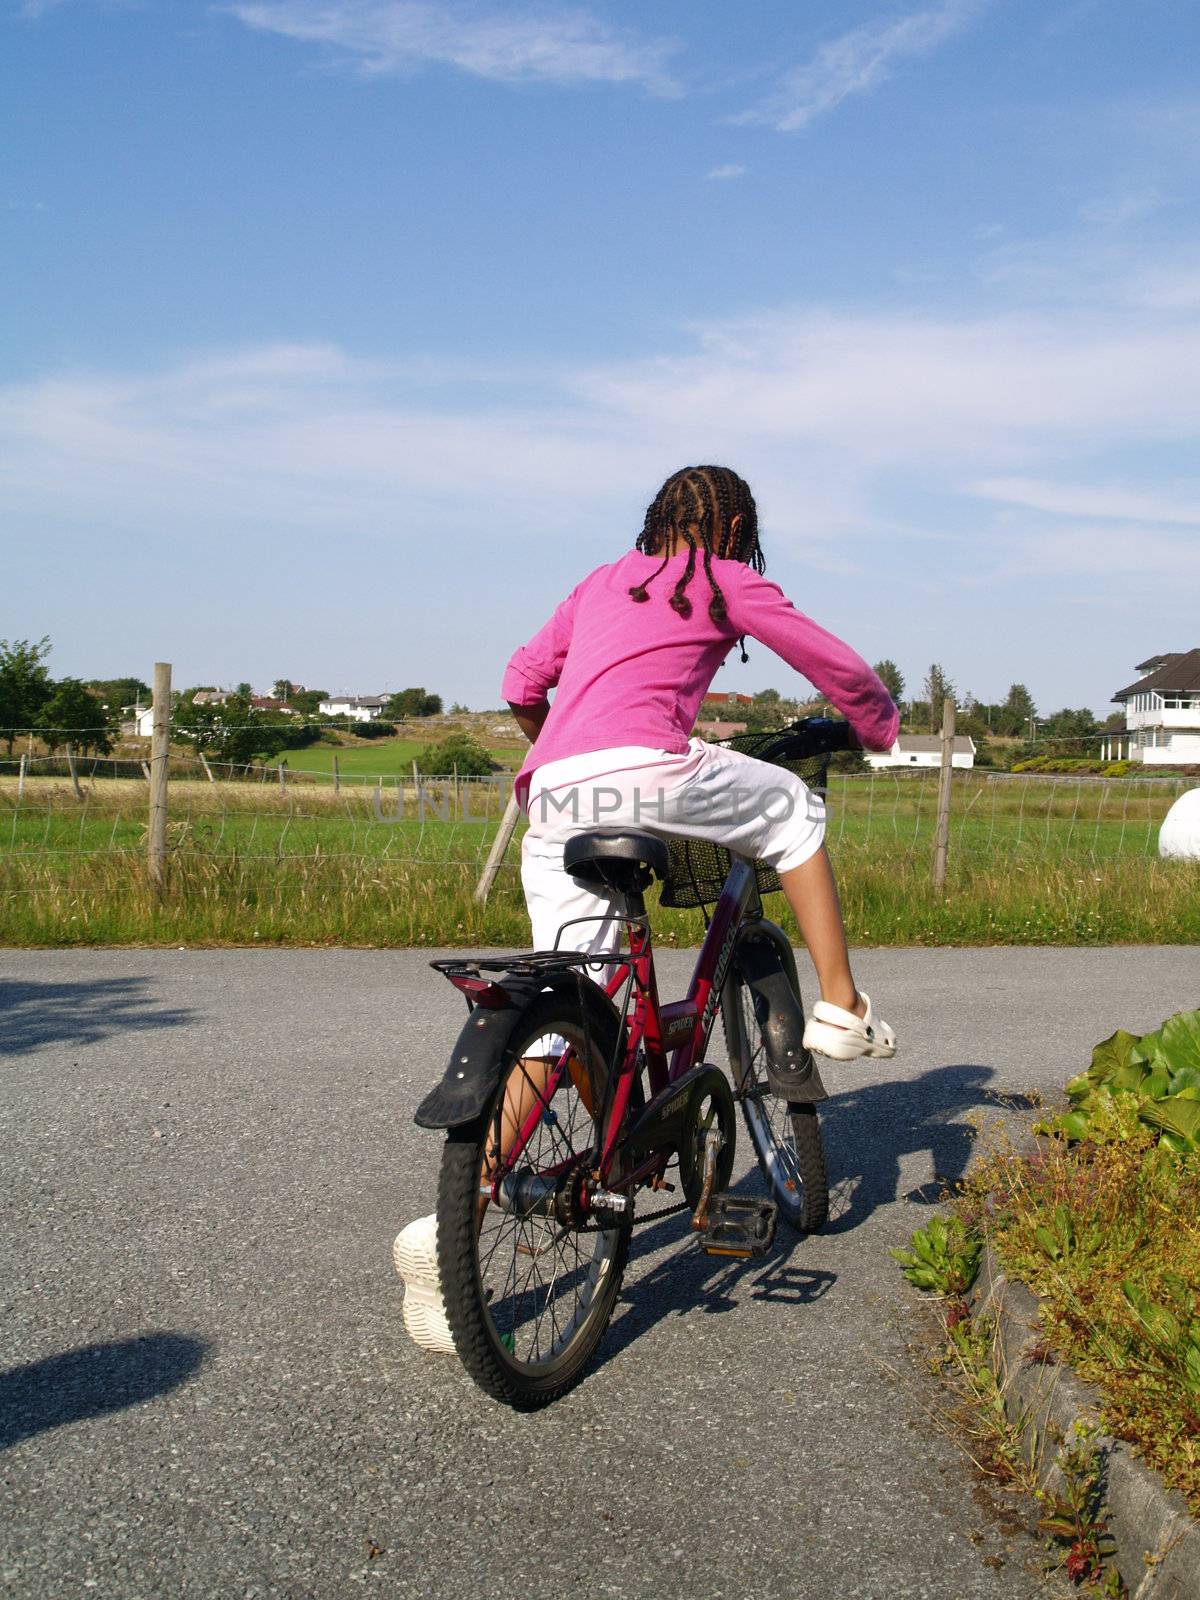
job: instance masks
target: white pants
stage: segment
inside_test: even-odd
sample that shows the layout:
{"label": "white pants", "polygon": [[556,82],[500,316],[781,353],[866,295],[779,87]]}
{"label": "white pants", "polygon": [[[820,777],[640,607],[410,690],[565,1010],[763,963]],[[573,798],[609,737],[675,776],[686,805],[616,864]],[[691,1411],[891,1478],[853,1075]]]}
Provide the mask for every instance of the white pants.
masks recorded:
{"label": "white pants", "polygon": [[[522,845],[522,883],[532,924],[533,948],[609,953],[618,948],[622,899],[577,884],[563,868],[564,845],[572,835],[598,827],[623,827],[663,837],[681,836],[705,839],[750,859],[763,859],[781,873],[800,865],[817,852],[825,836],[824,802],[794,774],[741,753],[692,739],[686,752],[673,753],[641,747],[608,749],[544,764],[532,774],[529,795],[530,826]],[[593,919],[559,931],[579,917]]]}

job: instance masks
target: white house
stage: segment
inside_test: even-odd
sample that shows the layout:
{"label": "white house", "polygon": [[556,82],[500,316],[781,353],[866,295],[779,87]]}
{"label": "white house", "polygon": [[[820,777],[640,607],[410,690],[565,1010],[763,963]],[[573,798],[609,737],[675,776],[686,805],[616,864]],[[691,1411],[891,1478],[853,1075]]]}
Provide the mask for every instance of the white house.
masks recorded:
{"label": "white house", "polygon": [[374,721],[379,719],[387,702],[385,697],[377,696],[360,696],[342,695],[331,697],[320,702],[317,709],[319,714],[361,722]]}
{"label": "white house", "polygon": [[1135,669],[1144,676],[1112,696],[1114,701],[1125,708],[1126,730],[1105,736],[1102,758],[1139,760],[1145,764],[1177,765],[1200,763],[1200,647],[1187,652],[1161,654],[1147,659]]}
{"label": "white house", "polygon": [[152,734],[153,714],[153,705],[139,706],[126,708],[124,714],[129,720],[122,725],[122,732],[129,732],[141,738],[150,738]]}
{"label": "white house", "polygon": [[[941,735],[901,734],[888,753],[866,753],[866,761],[871,768],[938,768],[941,763]],[[956,735],[952,742],[951,767],[966,769],[973,767],[976,748],[972,739],[964,735]]]}

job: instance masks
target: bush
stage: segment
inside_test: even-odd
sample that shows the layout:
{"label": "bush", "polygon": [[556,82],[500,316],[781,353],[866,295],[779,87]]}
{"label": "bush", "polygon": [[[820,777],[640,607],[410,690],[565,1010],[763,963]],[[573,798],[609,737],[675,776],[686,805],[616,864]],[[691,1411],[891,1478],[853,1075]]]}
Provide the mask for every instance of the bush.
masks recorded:
{"label": "bush", "polygon": [[383,738],[394,737],[397,732],[395,724],[387,721],[360,722],[351,730],[357,737],[370,740]]}
{"label": "bush", "polygon": [[457,734],[426,746],[417,757],[417,768],[420,773],[441,776],[448,775],[457,770],[459,776],[487,776],[496,768],[487,751],[467,735]]}

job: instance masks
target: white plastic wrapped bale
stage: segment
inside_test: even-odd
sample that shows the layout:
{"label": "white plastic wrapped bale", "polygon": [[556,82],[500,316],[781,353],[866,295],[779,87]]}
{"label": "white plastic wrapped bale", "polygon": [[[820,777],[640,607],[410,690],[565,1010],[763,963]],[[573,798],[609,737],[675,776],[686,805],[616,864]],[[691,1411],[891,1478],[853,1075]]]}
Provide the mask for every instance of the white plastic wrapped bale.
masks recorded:
{"label": "white plastic wrapped bale", "polygon": [[1159,837],[1159,855],[1166,858],[1200,860],[1200,787],[1183,793],[1171,807],[1161,826]]}

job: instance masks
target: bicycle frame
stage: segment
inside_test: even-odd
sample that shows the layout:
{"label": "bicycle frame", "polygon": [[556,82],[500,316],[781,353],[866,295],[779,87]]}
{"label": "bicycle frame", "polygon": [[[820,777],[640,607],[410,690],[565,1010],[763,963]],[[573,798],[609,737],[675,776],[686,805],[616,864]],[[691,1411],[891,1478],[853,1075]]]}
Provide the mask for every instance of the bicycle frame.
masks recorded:
{"label": "bicycle frame", "polygon": [[[738,933],[750,907],[758,901],[754,870],[748,861],[735,856],[709,922],[684,999],[662,1005],[658,997],[650,930],[645,917],[627,917],[630,947],[627,957],[617,963],[602,987],[613,1001],[625,988],[627,1036],[623,1060],[614,1078],[610,1076],[601,1117],[602,1145],[596,1173],[601,1184],[608,1184],[642,1054],[653,1100],[703,1059]],[[569,1049],[556,1061],[494,1179],[494,1187],[518,1161],[568,1067]],[[663,1171],[671,1151],[655,1150],[620,1180],[623,1186],[642,1182]]]}

